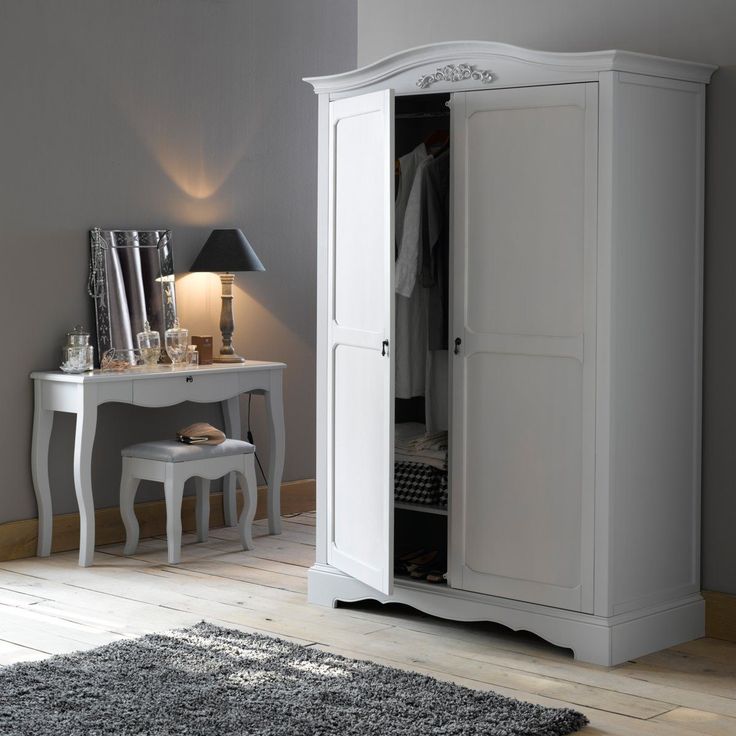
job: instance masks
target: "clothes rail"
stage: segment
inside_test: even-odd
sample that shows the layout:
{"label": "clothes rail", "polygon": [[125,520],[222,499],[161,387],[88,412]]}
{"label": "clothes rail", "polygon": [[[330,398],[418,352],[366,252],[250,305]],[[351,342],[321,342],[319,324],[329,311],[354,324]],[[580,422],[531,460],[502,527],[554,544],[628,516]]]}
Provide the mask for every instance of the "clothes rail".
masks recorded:
{"label": "clothes rail", "polygon": [[450,111],[439,111],[437,112],[399,113],[395,115],[395,119],[410,119],[433,118],[446,118],[450,116]]}

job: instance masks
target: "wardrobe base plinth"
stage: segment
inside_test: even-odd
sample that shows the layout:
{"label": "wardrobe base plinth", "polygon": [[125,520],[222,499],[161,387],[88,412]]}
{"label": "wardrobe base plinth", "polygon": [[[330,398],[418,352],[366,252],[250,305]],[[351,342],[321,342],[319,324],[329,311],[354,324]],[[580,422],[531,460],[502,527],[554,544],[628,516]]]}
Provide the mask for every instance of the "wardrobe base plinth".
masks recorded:
{"label": "wardrobe base plinth", "polygon": [[640,656],[704,636],[704,601],[699,593],[658,605],[608,618],[518,601],[406,581],[396,581],[392,595],[384,595],[328,565],[316,564],[308,572],[308,601],[313,604],[334,607],[340,602],[350,603],[365,600],[374,600],[384,603],[402,603],[434,616],[457,621],[488,621],[501,624],[515,631],[524,630],[534,633],[555,645],[572,649],[576,660],[604,666],[612,666]]}

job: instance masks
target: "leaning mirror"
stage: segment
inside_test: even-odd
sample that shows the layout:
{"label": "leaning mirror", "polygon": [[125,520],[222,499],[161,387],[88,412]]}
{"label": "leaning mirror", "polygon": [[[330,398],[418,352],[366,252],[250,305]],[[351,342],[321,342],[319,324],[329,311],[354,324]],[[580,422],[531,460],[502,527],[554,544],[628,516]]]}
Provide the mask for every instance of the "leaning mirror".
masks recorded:
{"label": "leaning mirror", "polygon": [[147,321],[151,329],[160,333],[162,344],[165,331],[174,326],[176,319],[175,281],[170,230],[104,230],[95,227],[90,233],[90,251],[89,292],[95,303],[99,363],[108,350],[129,351],[133,363],[137,334],[144,331],[144,326]]}

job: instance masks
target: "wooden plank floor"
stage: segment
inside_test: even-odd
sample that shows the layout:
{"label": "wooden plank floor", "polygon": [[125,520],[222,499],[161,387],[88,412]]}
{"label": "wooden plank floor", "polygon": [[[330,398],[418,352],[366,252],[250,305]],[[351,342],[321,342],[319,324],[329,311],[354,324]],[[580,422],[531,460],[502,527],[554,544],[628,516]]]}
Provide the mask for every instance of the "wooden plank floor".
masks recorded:
{"label": "wooden plank floor", "polygon": [[306,572],[314,557],[314,514],[302,514],[284,519],[284,533],[278,537],[267,537],[266,522],[256,522],[256,550],[240,551],[235,529],[214,529],[207,543],[196,544],[193,535],[185,536],[181,565],[167,566],[165,538],[143,540],[135,557],[123,557],[121,544],[98,548],[94,568],[78,568],[76,552],[0,563],[0,664],[41,659],[54,654],[94,647],[114,640],[189,625],[204,619],[226,626],[278,635],[332,652],[425,673],[474,688],[485,689],[549,706],[570,706],[585,712],[591,722],[584,734],[680,736],[686,734],[736,736],[736,644],[705,638],[609,669],[574,662],[569,651],[554,647],[532,635],[512,632],[493,624],[464,624],[439,620],[402,607],[367,603],[331,609],[306,604]]}

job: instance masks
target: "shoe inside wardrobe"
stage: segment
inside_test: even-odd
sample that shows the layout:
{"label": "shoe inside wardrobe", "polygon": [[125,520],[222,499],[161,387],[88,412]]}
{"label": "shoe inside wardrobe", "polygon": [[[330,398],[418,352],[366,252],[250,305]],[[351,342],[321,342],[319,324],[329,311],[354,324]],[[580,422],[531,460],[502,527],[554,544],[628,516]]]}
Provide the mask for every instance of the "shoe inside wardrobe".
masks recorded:
{"label": "shoe inside wardrobe", "polygon": [[395,575],[430,584],[445,584],[447,565],[448,463],[448,426],[449,408],[448,385],[449,237],[449,156],[450,112],[446,104],[450,95],[432,94],[396,97],[395,147],[396,151],[396,326],[394,343],[395,397],[394,497],[395,501]]}

